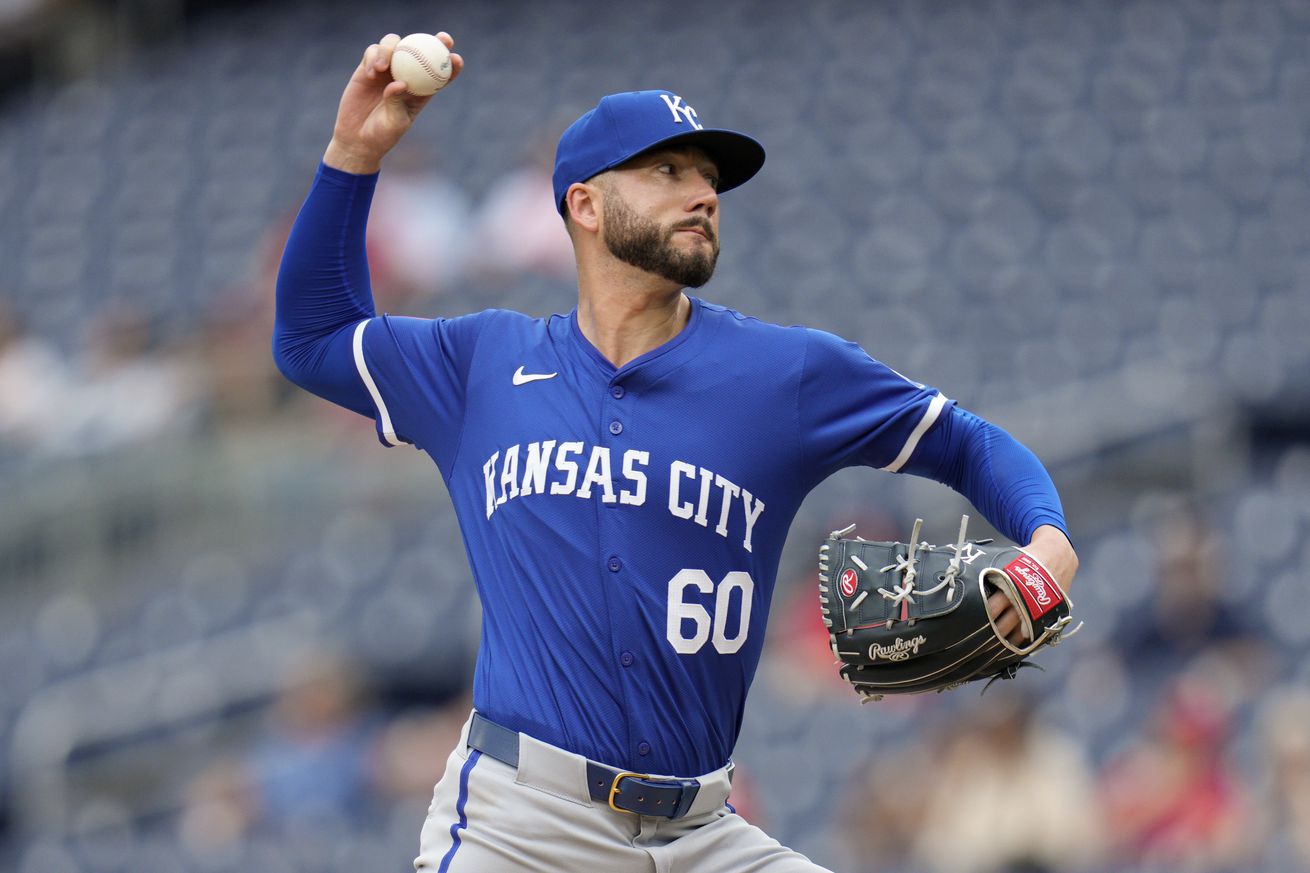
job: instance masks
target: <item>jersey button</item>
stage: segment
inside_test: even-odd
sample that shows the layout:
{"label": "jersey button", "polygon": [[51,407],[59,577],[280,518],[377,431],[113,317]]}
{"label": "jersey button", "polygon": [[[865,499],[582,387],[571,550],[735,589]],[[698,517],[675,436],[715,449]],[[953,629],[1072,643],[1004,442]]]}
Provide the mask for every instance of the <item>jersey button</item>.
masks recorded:
{"label": "jersey button", "polygon": [[610,433],[617,436],[623,432],[623,426],[621,422],[617,420],[613,420],[609,426]]}
{"label": "jersey button", "polygon": [[611,389],[611,394],[613,398],[620,399],[625,395],[625,389],[620,385],[614,385]]}
{"label": "jersey button", "polygon": [[624,667],[628,667],[633,664],[635,659],[632,653],[627,651],[621,652],[620,661]]}
{"label": "jersey button", "polygon": [[622,568],[622,561],[616,556],[611,556],[608,561],[608,569],[612,572],[618,573]]}
{"label": "jersey button", "polygon": [[637,750],[640,755],[645,756],[649,754],[651,750],[651,745],[647,742],[643,741],[638,744]]}

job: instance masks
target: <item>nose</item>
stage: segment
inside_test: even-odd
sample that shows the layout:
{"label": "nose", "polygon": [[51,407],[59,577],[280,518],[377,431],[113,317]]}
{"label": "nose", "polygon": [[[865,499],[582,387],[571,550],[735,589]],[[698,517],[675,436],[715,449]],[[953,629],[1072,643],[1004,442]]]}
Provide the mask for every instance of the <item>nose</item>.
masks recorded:
{"label": "nose", "polygon": [[702,214],[707,218],[711,218],[716,214],[718,203],[718,194],[708,180],[701,178],[697,184],[697,187],[687,204],[687,211]]}

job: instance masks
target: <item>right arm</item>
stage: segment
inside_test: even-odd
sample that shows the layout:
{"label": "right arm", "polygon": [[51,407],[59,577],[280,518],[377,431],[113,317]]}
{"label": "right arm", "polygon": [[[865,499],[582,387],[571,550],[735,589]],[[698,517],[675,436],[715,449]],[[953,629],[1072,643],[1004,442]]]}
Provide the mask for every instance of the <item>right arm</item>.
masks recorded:
{"label": "right arm", "polygon": [[[408,95],[405,83],[392,79],[389,72],[391,55],[400,37],[391,33],[367,49],[342,95],[332,138],[305,203],[291,231],[278,275],[273,347],[274,362],[288,379],[309,391],[372,418],[374,403],[355,366],[352,328],[375,314],[365,251],[365,230],[371,197],[383,157],[395,146],[431,98]],[[463,68],[462,57],[452,54],[452,81]],[[447,33],[437,35],[450,48],[454,42]]]}

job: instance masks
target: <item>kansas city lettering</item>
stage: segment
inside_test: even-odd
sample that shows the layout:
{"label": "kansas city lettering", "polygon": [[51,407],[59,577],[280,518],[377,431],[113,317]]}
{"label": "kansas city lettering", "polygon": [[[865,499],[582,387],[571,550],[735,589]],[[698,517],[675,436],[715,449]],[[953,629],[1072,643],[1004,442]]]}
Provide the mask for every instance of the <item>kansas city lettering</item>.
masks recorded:
{"label": "kansas city lettering", "polygon": [[[583,442],[547,440],[494,452],[483,465],[487,519],[507,502],[522,497],[544,494],[600,500],[609,504],[643,506],[647,500],[649,456],[647,451],[628,449],[616,458],[607,446],[586,446]],[[667,508],[674,516],[714,530],[721,537],[742,535],[742,548],[751,552],[753,530],[765,507],[764,502],[743,487],[710,470],[675,459],[670,465]]]}

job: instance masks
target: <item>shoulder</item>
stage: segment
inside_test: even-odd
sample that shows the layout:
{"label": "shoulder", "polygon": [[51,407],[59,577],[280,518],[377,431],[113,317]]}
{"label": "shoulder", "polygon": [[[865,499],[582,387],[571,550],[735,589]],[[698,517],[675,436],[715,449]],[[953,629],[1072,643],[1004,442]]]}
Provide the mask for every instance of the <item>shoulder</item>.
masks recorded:
{"label": "shoulder", "polygon": [[743,341],[754,342],[762,341],[787,346],[803,346],[806,342],[806,333],[813,329],[797,325],[786,326],[761,319],[718,304],[698,299],[698,304],[707,323],[713,324],[718,336],[734,337]]}
{"label": "shoulder", "polygon": [[546,319],[527,315],[516,311],[500,309],[487,309],[476,312],[455,316],[443,316],[432,318],[415,318],[404,316],[385,315],[380,318],[394,330],[403,326],[413,329],[429,331],[437,335],[472,338],[484,333],[510,334],[515,333],[528,333],[545,330]]}
{"label": "shoulder", "polygon": [[779,341],[804,344],[814,342],[826,345],[859,348],[857,344],[824,330],[801,324],[785,325],[764,320],[755,316],[744,314],[728,307],[703,300],[697,300],[707,319],[716,321],[739,332],[756,336],[773,338]]}
{"label": "shoulder", "polygon": [[772,368],[782,359],[791,364],[800,364],[805,370],[821,372],[833,368],[860,368],[876,362],[862,346],[831,332],[804,325],[784,325],[763,320],[720,305],[700,300],[699,304],[707,321],[714,323],[715,345],[749,348],[752,358]]}
{"label": "shoulder", "polygon": [[718,304],[701,300],[701,307],[707,318],[719,322],[719,336],[737,336],[747,342],[766,342],[771,347],[781,347],[790,353],[810,359],[813,364],[845,362],[850,363],[867,362],[872,356],[858,343],[824,330],[803,324],[783,325],[749,316]]}
{"label": "shoulder", "polygon": [[[374,354],[382,354],[389,350],[399,351],[407,356],[443,356],[458,360],[470,360],[483,349],[506,348],[539,341],[546,331],[546,321],[509,310],[489,309],[457,316],[426,318],[385,314],[361,323],[356,332],[356,344]],[[376,326],[363,330],[370,322],[375,322]]]}
{"label": "shoulder", "polygon": [[531,316],[514,310],[498,309],[493,308],[457,317],[449,321],[466,321],[483,329],[522,330],[543,330],[549,317]]}

